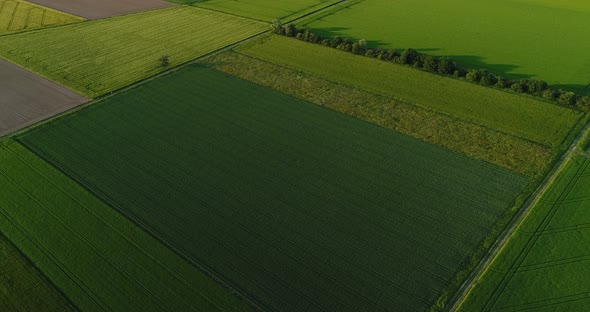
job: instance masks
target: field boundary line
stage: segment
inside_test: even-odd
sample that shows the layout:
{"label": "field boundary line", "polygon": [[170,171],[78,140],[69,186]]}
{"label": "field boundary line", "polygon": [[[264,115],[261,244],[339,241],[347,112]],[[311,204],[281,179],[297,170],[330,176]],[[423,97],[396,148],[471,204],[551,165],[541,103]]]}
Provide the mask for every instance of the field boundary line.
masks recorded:
{"label": "field boundary line", "polygon": [[545,177],[539,186],[535,191],[527,200],[521,209],[513,216],[508,224],[492,245],[486,255],[480,260],[478,264],[468,276],[460,287],[451,298],[444,311],[452,312],[458,311],[461,306],[474,287],[484,274],[489,270],[490,266],[504,248],[518,228],[530,213],[534,207],[560,174],[570,159],[577,154],[577,144],[590,129],[590,121],[586,121],[586,124],[550,171]]}

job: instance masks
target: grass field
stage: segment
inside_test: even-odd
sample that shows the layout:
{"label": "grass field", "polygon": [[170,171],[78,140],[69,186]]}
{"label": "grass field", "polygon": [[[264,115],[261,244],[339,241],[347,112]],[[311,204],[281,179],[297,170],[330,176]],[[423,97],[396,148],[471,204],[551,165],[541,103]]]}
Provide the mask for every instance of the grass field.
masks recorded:
{"label": "grass field", "polygon": [[387,310],[414,311],[426,309],[435,301],[478,248],[495,223],[511,206],[528,179],[510,172],[375,125],[206,68],[193,65],[27,133],[18,140],[93,191],[127,216],[264,307],[282,311],[330,310],[335,311]]}
{"label": "grass field", "polygon": [[205,1],[193,0],[169,0],[169,1],[182,4],[190,4],[209,9],[246,17],[258,20],[270,22],[276,19],[282,19],[286,21],[292,20],[305,14],[328,6],[342,0],[301,0],[287,1],[265,0],[235,0],[231,1],[221,0],[209,0]]}
{"label": "grass field", "polygon": [[440,112],[548,146],[555,147],[560,145],[582,114],[578,112],[534,99],[490,88],[483,88],[477,85],[450,78],[443,77],[404,66],[352,54],[286,37],[272,36],[262,44],[251,44],[237,51],[242,53],[297,70],[308,72],[318,76],[356,86],[375,92],[396,97],[416,105]]}
{"label": "grass field", "polygon": [[10,243],[6,237],[0,234],[0,311],[45,311],[49,312],[68,311],[77,311],[50,283],[26,258],[22,256],[18,249]]}
{"label": "grass field", "polygon": [[590,198],[590,159],[586,156],[577,156],[571,160],[567,166],[533,210],[483,276],[462,306],[461,311],[585,311],[590,304],[590,295],[587,291],[590,287]]}
{"label": "grass field", "polygon": [[0,0],[0,35],[13,32],[36,29],[49,26],[54,26],[68,24],[78,22],[84,19],[71,15],[33,4],[25,1],[15,0]]}
{"label": "grass field", "polygon": [[586,51],[590,49],[590,41],[584,39],[590,26],[590,5],[588,1],[582,0],[555,1],[551,0],[483,0],[479,1],[465,0],[397,0],[394,6],[389,0],[365,0],[310,23],[309,27],[325,34],[338,35],[359,39],[364,38],[373,46],[398,49],[415,48],[429,54],[450,56],[464,66],[475,68],[487,68],[494,72],[514,78],[531,77],[542,79],[553,85],[584,93],[590,92],[590,57]]}
{"label": "grass field", "polygon": [[201,311],[228,310],[243,311],[249,308],[229,294],[215,282],[193,267],[67,177],[19,144],[12,141],[6,141],[0,145],[0,184],[0,227],[5,235],[82,311]]}
{"label": "grass field", "polygon": [[268,29],[268,25],[242,18],[192,7],[182,6],[166,9],[76,24],[30,33],[26,33],[0,38],[0,56],[43,76],[73,89],[88,97],[95,97],[123,87],[129,84],[165,70],[160,61],[163,55],[169,55],[171,66],[183,63]]}
{"label": "grass field", "polygon": [[536,177],[545,172],[554,155],[553,151],[539,144],[443,114],[407,103],[398,99],[373,93],[356,87],[352,88],[348,85],[333,82],[325,79],[231,51],[227,51],[203,61],[217,69],[238,77],[251,81],[317,104],[415,137],[436,145],[451,149],[473,157],[531,177]]}

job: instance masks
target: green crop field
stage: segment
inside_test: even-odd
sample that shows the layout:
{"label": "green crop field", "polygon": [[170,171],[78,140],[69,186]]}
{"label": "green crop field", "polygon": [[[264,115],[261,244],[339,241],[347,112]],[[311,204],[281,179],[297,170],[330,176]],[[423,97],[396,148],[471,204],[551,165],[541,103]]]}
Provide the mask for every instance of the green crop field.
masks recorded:
{"label": "green crop field", "polygon": [[483,88],[474,84],[421,71],[413,68],[356,55],[286,37],[272,36],[262,44],[251,44],[244,48],[240,47],[239,52],[268,61],[337,81],[364,88],[368,90],[400,98],[408,102],[444,113],[551,147],[559,146],[577,122],[582,113],[534,99],[490,88]]}
{"label": "green crop field", "polygon": [[161,65],[160,58],[165,55],[169,56],[170,66],[178,65],[268,29],[266,24],[225,14],[192,7],[182,6],[171,8],[76,24],[29,33],[19,34],[0,38],[0,56],[47,78],[62,84],[88,97],[95,97],[126,86],[131,83],[156,74],[166,69]]}
{"label": "green crop field", "polygon": [[398,49],[415,48],[430,54],[450,56],[463,66],[475,68],[486,68],[498,74],[513,78],[532,77],[545,80],[553,85],[580,92],[590,93],[590,56],[587,52],[590,48],[590,40],[585,40],[590,24],[590,2],[583,0],[556,1],[552,0],[452,0],[448,1],[432,0],[398,0],[393,3],[388,0],[365,0],[308,23],[309,27],[324,34],[339,35],[357,39],[366,38],[371,46]]}
{"label": "green crop field", "polygon": [[224,0],[208,0],[204,1],[194,0],[168,0],[172,2],[184,4],[191,4],[208,9],[219,11],[250,18],[269,22],[278,19],[291,20],[311,12],[321,9],[330,5],[342,1],[340,0],[299,0],[287,1],[265,0],[234,0],[230,1]]}
{"label": "green crop field", "polygon": [[203,60],[206,64],[237,77],[251,81],[317,104],[409,135],[437,145],[463,153],[471,157],[488,162],[530,177],[538,177],[545,172],[556,152],[539,144],[492,129],[405,102],[394,97],[377,94],[358,88],[324,79],[311,74],[298,71],[232,51],[228,51]]}
{"label": "green crop field", "polygon": [[331,310],[336,311],[386,310],[407,311],[423,310],[432,305],[480,247],[482,242],[528,182],[527,178],[378,126],[289,96],[202,66],[193,65],[35,129],[18,138],[20,142],[86,187],[128,217],[263,307],[281,311]]}
{"label": "green crop field", "polygon": [[9,242],[6,237],[0,234],[0,311],[44,311],[48,312],[69,311],[76,311],[74,307],[60,294],[38,270],[20,253],[18,249]]}
{"label": "green crop field", "polygon": [[230,295],[214,281],[206,276],[85,190],[79,185],[16,142],[6,141],[0,144],[0,203],[0,227],[5,235],[82,311],[199,311],[228,310],[243,311],[249,308]]}
{"label": "green crop field", "polygon": [[20,31],[36,29],[44,27],[68,24],[78,22],[84,19],[71,15],[33,4],[25,1],[15,0],[0,0],[0,35],[2,34]]}
{"label": "green crop field", "polygon": [[590,159],[586,156],[577,156],[571,160],[510,240],[462,305],[461,311],[467,312],[476,311],[586,311],[590,303],[590,255]]}

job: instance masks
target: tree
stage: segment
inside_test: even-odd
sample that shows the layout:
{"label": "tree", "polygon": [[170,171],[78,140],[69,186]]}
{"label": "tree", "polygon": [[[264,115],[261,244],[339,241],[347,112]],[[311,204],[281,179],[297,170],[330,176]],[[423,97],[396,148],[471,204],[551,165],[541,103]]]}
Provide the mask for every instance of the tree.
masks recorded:
{"label": "tree", "polygon": [[487,86],[491,86],[497,83],[497,79],[495,75],[486,71],[485,71],[481,73],[481,77],[480,82],[479,80],[480,85]]}
{"label": "tree", "polygon": [[571,92],[562,92],[562,93],[559,98],[559,103],[564,106],[574,106],[576,103],[576,97],[575,93]]}
{"label": "tree", "polygon": [[520,82],[516,82],[511,85],[511,90],[518,93],[521,93],[525,90]]}
{"label": "tree", "polygon": [[284,27],[284,34],[289,37],[293,37],[296,36],[297,30],[295,26],[291,22]]}
{"label": "tree", "polygon": [[161,66],[164,67],[168,67],[170,64],[169,60],[169,56],[167,55],[162,56],[160,59],[159,59],[161,63]]}
{"label": "tree", "polygon": [[366,49],[365,56],[370,57],[375,57],[375,53],[374,50],[370,49],[368,49],[367,51]]}
{"label": "tree", "polygon": [[273,32],[277,34],[282,34],[283,30],[283,25],[281,20],[280,19],[276,19],[272,21],[271,27]]}
{"label": "tree", "polygon": [[549,100],[554,100],[558,98],[560,94],[557,90],[553,89],[547,89],[542,92],[542,97]]}
{"label": "tree", "polygon": [[477,83],[480,81],[481,77],[481,73],[479,70],[473,69],[469,69],[467,72],[466,76],[465,76],[467,80],[473,82]]}
{"label": "tree", "polygon": [[367,42],[368,41],[364,39],[360,39],[358,42],[359,46],[362,48],[366,48],[368,44]]}
{"label": "tree", "polygon": [[454,72],[456,67],[456,64],[451,60],[447,57],[443,57],[439,59],[438,66],[438,72],[442,74],[450,74]]}
{"label": "tree", "polygon": [[590,109],[590,96],[584,96],[577,99],[576,106],[581,109],[585,111],[589,111]]}
{"label": "tree", "polygon": [[362,54],[363,50],[358,43],[353,43],[351,47],[351,52],[355,54]]}
{"label": "tree", "polygon": [[509,84],[508,83],[503,77],[498,76],[497,78],[496,87],[499,88],[507,88]]}
{"label": "tree", "polygon": [[400,63],[405,65],[410,64],[415,64],[417,57],[418,59],[419,53],[415,50],[410,48],[403,51],[400,56]]}
{"label": "tree", "polygon": [[437,72],[438,70],[438,60],[435,58],[431,56],[428,56],[424,58],[423,68],[428,71],[431,72]]}

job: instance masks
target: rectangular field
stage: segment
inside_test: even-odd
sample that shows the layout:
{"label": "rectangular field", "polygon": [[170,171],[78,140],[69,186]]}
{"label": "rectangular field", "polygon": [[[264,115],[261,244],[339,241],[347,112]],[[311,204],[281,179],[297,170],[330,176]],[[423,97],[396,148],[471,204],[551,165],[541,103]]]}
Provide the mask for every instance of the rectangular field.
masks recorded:
{"label": "rectangular field", "polygon": [[134,13],[151,10],[164,8],[172,6],[171,3],[161,0],[102,0],[98,1],[94,0],[29,0],[29,1],[64,12],[90,19],[98,19],[121,15]]}
{"label": "rectangular field", "polygon": [[134,82],[158,73],[166,69],[161,63],[160,58],[165,55],[169,56],[170,66],[178,65],[251,36],[268,29],[267,24],[225,14],[192,7],[182,6],[119,17],[76,24],[30,33],[26,33],[0,38],[0,56],[47,78],[70,88],[88,97],[95,97],[126,86]]}
{"label": "rectangular field", "polygon": [[88,101],[86,98],[70,90],[45,79],[6,61],[0,59],[0,136],[5,135],[57,114]]}
{"label": "rectangular field", "polygon": [[36,311],[57,312],[76,311],[75,307],[65,298],[60,293],[19,251],[4,235],[0,234],[0,311]]}
{"label": "rectangular field", "polygon": [[[4,141],[0,147],[0,227],[5,235],[82,311],[248,311],[249,307],[240,302],[214,281],[189,264],[59,171],[16,142]],[[25,311],[42,311],[46,309]]]}
{"label": "rectangular field", "polygon": [[396,97],[414,104],[466,120],[551,147],[559,146],[580,118],[581,113],[531,98],[510,93],[424,72],[413,68],[356,55],[286,37],[272,36],[260,44],[250,44],[244,48],[239,47],[239,52],[277,64],[362,88],[375,92]]}
{"label": "rectangular field", "polygon": [[197,6],[209,9],[228,13],[258,20],[270,22],[276,19],[283,19],[285,22],[322,8],[326,7],[334,3],[340,2],[342,0],[297,0],[287,1],[265,0],[235,0],[231,1],[221,0],[193,1],[195,0],[168,0],[172,2],[187,4],[193,4]]}
{"label": "rectangular field", "polygon": [[360,120],[204,67],[193,65],[41,127],[27,133],[17,140],[89,189],[118,210],[264,308],[281,311],[325,310],[330,311],[420,311],[432,306],[473,254],[528,181],[522,176]]}
{"label": "rectangular field", "polygon": [[586,40],[590,22],[590,2],[583,0],[556,1],[552,0],[451,0],[447,1],[433,0],[396,0],[394,6],[390,0],[364,0],[341,10],[327,14],[320,19],[309,23],[309,27],[324,34],[368,40],[371,46],[398,49],[415,48],[429,54],[449,56],[463,66],[474,68],[486,68],[494,72],[512,78],[532,77],[545,80],[554,86],[589,94],[590,88],[590,40]]}
{"label": "rectangular field", "polygon": [[461,311],[467,312],[476,311],[537,311],[541,312],[556,311],[586,311],[590,305],[590,241],[590,158],[586,155],[573,158],[517,231],[477,284],[461,307]]}
{"label": "rectangular field", "polygon": [[63,25],[82,21],[83,19],[79,17],[56,11],[24,1],[16,0],[0,0],[0,35],[13,32],[36,29],[51,26]]}

